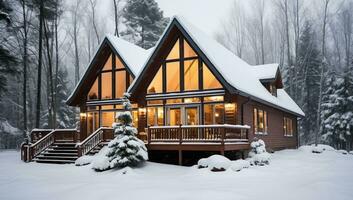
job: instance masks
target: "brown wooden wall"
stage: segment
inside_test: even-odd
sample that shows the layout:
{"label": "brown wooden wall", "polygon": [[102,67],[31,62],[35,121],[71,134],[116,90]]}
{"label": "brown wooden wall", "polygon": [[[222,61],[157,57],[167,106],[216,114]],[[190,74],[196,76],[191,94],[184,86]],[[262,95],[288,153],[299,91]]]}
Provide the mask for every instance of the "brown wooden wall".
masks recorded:
{"label": "brown wooden wall", "polygon": [[[255,137],[256,137],[265,141],[267,147],[274,149],[295,148],[298,146],[297,135],[297,117],[293,115],[272,107],[270,107],[252,100],[246,101],[249,99],[242,97],[238,97],[238,115],[237,119],[239,124],[241,123],[241,106],[244,102],[244,115],[243,117],[245,126],[250,124],[251,128],[249,132],[249,137],[250,141]],[[268,135],[260,135],[254,134],[253,116],[253,109],[254,107],[265,110],[267,112],[268,122]],[[289,137],[290,136],[284,136],[283,123],[283,117],[285,116],[291,118],[293,121],[294,131],[293,136]]]}

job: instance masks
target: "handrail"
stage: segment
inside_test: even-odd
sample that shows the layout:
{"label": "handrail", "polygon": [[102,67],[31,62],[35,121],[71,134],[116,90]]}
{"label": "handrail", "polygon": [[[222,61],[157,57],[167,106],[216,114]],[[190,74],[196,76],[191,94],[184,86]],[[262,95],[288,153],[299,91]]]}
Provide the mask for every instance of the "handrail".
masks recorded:
{"label": "handrail", "polygon": [[78,156],[81,156],[86,154],[89,152],[101,142],[104,140],[104,130],[112,130],[112,128],[102,127],[99,128],[84,140],[76,145],[76,146],[78,150]]}
{"label": "handrail", "polygon": [[[29,149],[29,156],[28,160],[30,161],[55,142],[56,139],[55,134],[57,132],[72,132],[77,130],[75,129],[54,129],[46,135],[33,144],[30,144]],[[75,139],[75,134],[74,137]]]}
{"label": "handrail", "polygon": [[152,126],[148,128],[148,137],[147,139],[148,143],[155,142],[179,142],[180,145],[184,142],[215,142],[223,144],[231,142],[237,142],[248,141],[248,131],[251,127],[246,125],[240,125],[222,124],[216,125],[190,125],[168,126]]}

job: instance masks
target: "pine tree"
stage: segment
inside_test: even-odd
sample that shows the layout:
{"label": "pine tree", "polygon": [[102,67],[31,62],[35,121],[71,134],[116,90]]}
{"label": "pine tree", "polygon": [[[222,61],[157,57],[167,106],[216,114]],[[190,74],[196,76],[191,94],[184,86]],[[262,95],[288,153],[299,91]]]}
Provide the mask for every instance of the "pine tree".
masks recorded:
{"label": "pine tree", "polygon": [[126,28],[126,29],[121,35],[129,40],[131,40],[136,44],[146,49],[153,47],[158,40],[169,20],[169,18],[163,17],[163,13],[158,6],[155,0],[128,0],[124,9],[123,10],[123,16]]}
{"label": "pine tree", "polygon": [[[121,168],[129,166],[129,167],[136,166],[141,163],[147,160],[148,156],[147,149],[143,141],[142,141],[136,137],[137,133],[137,129],[132,126],[131,105],[128,99],[129,95],[125,93],[124,96],[124,107],[125,111],[117,115],[118,123],[113,125],[115,137],[109,144],[105,154],[106,158],[102,159],[99,158],[98,160],[103,160],[104,162],[99,161],[98,164],[93,164],[93,168],[97,171],[101,171],[117,167]],[[109,161],[109,164],[105,163]]]}
{"label": "pine tree", "polygon": [[316,129],[316,125],[318,114],[317,112],[318,106],[319,89],[320,79],[319,75],[321,70],[321,64],[320,53],[317,47],[315,38],[315,34],[312,30],[311,24],[308,22],[306,22],[302,33],[300,37],[298,53],[298,84],[297,85],[299,93],[299,104],[302,108],[306,116],[300,123],[300,128],[303,130],[304,142],[309,143],[314,141],[314,138]]}

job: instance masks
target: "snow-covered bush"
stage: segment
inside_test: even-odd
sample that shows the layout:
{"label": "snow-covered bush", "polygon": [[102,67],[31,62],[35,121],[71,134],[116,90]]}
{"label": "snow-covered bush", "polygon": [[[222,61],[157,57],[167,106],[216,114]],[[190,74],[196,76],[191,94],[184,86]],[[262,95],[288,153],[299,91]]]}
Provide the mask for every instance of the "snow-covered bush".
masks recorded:
{"label": "snow-covered bush", "polygon": [[250,166],[250,162],[247,160],[246,160],[238,159],[240,160],[232,161],[231,167],[230,167],[232,170],[237,172],[240,171],[245,168],[249,168]]}
{"label": "snow-covered bush", "polygon": [[211,171],[223,171],[227,170],[230,166],[231,165],[231,161],[227,158],[221,155],[213,155],[207,158],[203,158],[198,161],[198,168],[207,168]]}
{"label": "snow-covered bush", "polygon": [[349,154],[353,155],[353,151],[350,151]]}
{"label": "snow-covered bush", "polygon": [[249,153],[249,157],[253,160],[252,161],[253,164],[262,166],[266,164],[269,164],[270,158],[271,157],[269,153],[266,151],[266,147],[264,141],[260,139],[256,138],[254,138],[250,145],[252,149],[251,150]]}
{"label": "snow-covered bush", "polygon": [[80,157],[75,161],[75,165],[78,166],[82,166],[90,164],[93,160],[94,158],[94,156],[89,155],[85,155]]}
{"label": "snow-covered bush", "polygon": [[135,166],[147,160],[148,156],[147,149],[143,141],[142,141],[136,137],[137,133],[137,129],[132,126],[131,105],[128,99],[129,94],[124,93],[124,105],[125,111],[117,115],[118,122],[113,125],[115,137],[112,141],[109,142],[108,147],[105,153],[95,159],[92,164],[92,168],[97,171],[101,171],[117,167],[121,168],[129,166]]}
{"label": "snow-covered bush", "polygon": [[348,153],[348,151],[341,149],[342,150],[338,150],[337,152],[343,154],[343,155],[347,155]]}
{"label": "snow-covered bush", "polygon": [[325,151],[337,151],[334,148],[328,145],[320,144],[316,145],[312,144],[313,145],[304,145],[300,147],[299,148],[300,152],[301,151],[312,153],[321,153]]}

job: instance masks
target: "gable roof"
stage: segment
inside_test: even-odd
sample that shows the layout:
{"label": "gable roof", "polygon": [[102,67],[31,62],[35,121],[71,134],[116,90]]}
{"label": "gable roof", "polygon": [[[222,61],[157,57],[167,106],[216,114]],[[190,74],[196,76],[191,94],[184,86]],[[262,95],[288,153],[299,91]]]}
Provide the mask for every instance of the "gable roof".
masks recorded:
{"label": "gable roof", "polygon": [[[289,96],[284,90],[280,90],[278,97],[271,95],[265,87],[261,84],[260,79],[253,70],[254,67],[245,62],[212,38],[204,33],[196,27],[191,24],[181,16],[174,16],[155,47],[155,51],[157,51],[163,42],[163,39],[168,32],[167,30],[171,30],[171,26],[176,26],[188,35],[184,35],[190,38],[197,46],[214,67],[215,69],[230,86],[235,89],[229,92],[235,92],[252,98],[257,101],[275,106],[299,116],[305,116],[304,112],[299,107]],[[155,53],[155,52],[150,54],[143,67],[137,77],[129,87],[128,92],[132,92],[136,89],[136,85],[140,82],[145,69]]]}
{"label": "gable roof", "polygon": [[275,63],[272,64],[256,65],[252,67],[253,72],[255,76],[261,80],[277,79],[276,78],[279,68],[279,64]]}
{"label": "gable roof", "polygon": [[128,42],[118,37],[111,35],[107,35],[103,40],[99,46],[99,47],[95,53],[83,75],[73,91],[66,101],[67,104],[73,106],[77,105],[80,99],[81,95],[85,93],[84,89],[90,88],[87,86],[91,86],[96,79],[90,80],[89,76],[96,76],[99,71],[103,65],[101,67],[97,67],[98,61],[103,54],[106,49],[109,48],[117,55],[120,57],[123,64],[133,77],[135,77],[142,67],[148,55],[153,49],[146,50],[138,46]]}

